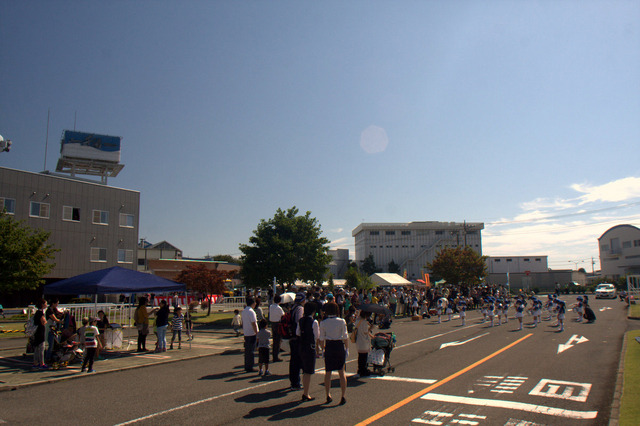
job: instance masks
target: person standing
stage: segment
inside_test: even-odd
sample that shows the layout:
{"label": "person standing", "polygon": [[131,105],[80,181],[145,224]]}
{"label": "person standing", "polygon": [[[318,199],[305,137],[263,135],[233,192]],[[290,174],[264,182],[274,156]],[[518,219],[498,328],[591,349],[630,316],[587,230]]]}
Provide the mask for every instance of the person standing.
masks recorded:
{"label": "person standing", "polygon": [[91,373],[95,372],[93,365],[97,349],[99,349],[101,345],[101,341],[98,337],[100,333],[97,327],[98,319],[94,317],[89,319],[89,327],[86,328],[84,334],[84,341],[86,350],[81,368],[81,372],[86,372]]}
{"label": "person standing", "polygon": [[59,300],[57,298],[53,298],[50,305],[45,312],[46,323],[45,332],[45,338],[48,346],[45,353],[45,359],[48,360],[51,358],[53,351],[55,335],[54,330],[58,330],[61,324],[61,320],[64,315],[58,309]]}
{"label": "person standing", "polygon": [[156,314],[156,323],[157,335],[158,343],[157,352],[166,352],[166,333],[168,325],[170,311],[166,300],[160,300],[160,308]]}
{"label": "person standing", "polygon": [[139,304],[135,311],[134,317],[135,325],[138,331],[137,352],[143,352],[147,351],[146,346],[146,340],[149,330],[149,317],[148,312],[146,307],[147,303],[147,297],[139,297]]}
{"label": "person standing", "polygon": [[358,353],[358,375],[361,377],[365,377],[370,376],[370,372],[367,368],[367,359],[369,351],[371,347],[371,328],[373,327],[369,320],[371,312],[361,311],[353,333],[356,333],[356,346]]}
{"label": "person standing", "polygon": [[327,303],[325,306],[325,311],[327,318],[320,323],[320,332],[319,336],[320,346],[324,353],[325,361],[325,375],[324,380],[327,404],[332,402],[332,398],[330,394],[332,371],[337,371],[340,379],[341,393],[340,405],[344,405],[347,402],[345,396],[347,384],[345,371],[346,359],[349,339],[345,320],[338,317],[339,311],[338,305],[334,303]]}
{"label": "person standing", "polygon": [[256,314],[254,310],[256,303],[253,297],[246,297],[246,305],[241,314],[242,324],[244,336],[244,367],[246,372],[255,372],[254,365],[254,354],[258,330]]}
{"label": "person standing", "polygon": [[261,319],[258,324],[259,330],[256,336],[257,341],[258,353],[259,372],[259,376],[263,376],[263,370],[264,372],[264,376],[268,376],[272,373],[269,372],[269,349],[270,345],[271,333],[267,328],[267,323],[266,319]]}
{"label": "person standing", "polygon": [[180,306],[176,306],[174,310],[174,315],[172,319],[172,336],[170,345],[170,349],[173,349],[173,344],[177,336],[178,339],[178,349],[181,349],[181,336],[183,328],[184,320],[184,315],[182,314],[182,310]]}
{"label": "person standing", "polygon": [[303,402],[313,400],[309,394],[311,377],[315,372],[315,366],[317,351],[317,347],[316,343],[319,337],[319,324],[314,318],[317,306],[315,303],[306,303],[303,309],[304,315],[298,323],[296,334],[299,338],[299,348],[301,363],[303,374],[303,394],[301,399]]}
{"label": "person standing", "polygon": [[33,370],[42,369],[46,369],[48,368],[45,363],[45,327],[47,323],[44,312],[47,305],[46,301],[41,298],[35,304],[37,310],[33,318],[33,323],[36,328],[33,339],[34,358],[33,359]]}
{"label": "person standing", "polygon": [[271,327],[273,339],[273,347],[272,351],[273,355],[273,363],[282,361],[279,357],[281,341],[282,339],[279,328],[280,322],[284,313],[283,309],[281,308],[279,304],[281,301],[281,296],[276,294],[273,299],[273,303],[269,307],[269,320]]}
{"label": "person standing", "polygon": [[291,309],[291,321],[294,326],[291,338],[289,340],[290,352],[289,378],[292,391],[302,389],[300,375],[300,371],[302,368],[302,362],[300,352],[300,340],[296,333],[298,323],[303,316],[303,306],[306,302],[306,297],[304,293],[300,292],[297,293],[294,301],[294,305]]}

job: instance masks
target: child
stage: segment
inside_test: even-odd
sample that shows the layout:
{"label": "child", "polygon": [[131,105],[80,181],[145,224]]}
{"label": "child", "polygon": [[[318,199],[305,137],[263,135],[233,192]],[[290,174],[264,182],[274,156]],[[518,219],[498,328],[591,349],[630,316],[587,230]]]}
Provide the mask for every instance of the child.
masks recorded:
{"label": "child", "polygon": [[463,297],[459,297],[457,306],[458,308],[460,318],[462,322],[462,326],[466,326],[466,312],[467,304],[464,298]]}
{"label": "child", "polygon": [[172,319],[172,332],[173,332],[171,341],[170,346],[170,350],[172,350],[174,341],[177,334],[178,340],[178,349],[181,349],[181,334],[183,327],[184,320],[184,316],[181,312],[181,306],[176,306],[174,310],[174,315]]}
{"label": "child", "polygon": [[238,309],[237,309],[235,310],[234,311],[234,317],[232,320],[231,324],[236,334],[236,337],[240,335],[240,329],[242,325],[242,321],[241,316]]}
{"label": "child", "polygon": [[525,304],[524,300],[518,298],[515,303],[515,311],[516,309],[515,317],[518,321],[519,323],[519,327],[518,331],[523,329],[523,318],[524,314]]}
{"label": "child", "polygon": [[452,310],[453,302],[453,301],[449,299],[447,301],[447,305],[445,311],[445,312],[448,316],[448,321],[450,321],[452,320],[453,308]]}
{"label": "child", "polygon": [[193,340],[192,331],[192,321],[191,314],[188,309],[187,309],[184,315],[184,328],[189,341]]}
{"label": "child", "polygon": [[83,355],[86,354],[85,337],[85,332],[89,323],[89,318],[87,317],[83,317],[82,320],[82,327],[80,327],[77,331],[78,338],[79,342],[79,347],[82,351]]}
{"label": "child", "polygon": [[97,326],[98,318],[91,318],[89,321],[90,325],[84,330],[86,352],[84,358],[81,369],[81,372],[85,372],[85,371],[88,366],[88,373],[92,373],[96,371],[93,368],[93,364],[96,352],[96,351],[101,345],[99,338],[98,340],[99,332]]}
{"label": "child", "polygon": [[269,368],[269,354],[271,333],[266,327],[268,322],[264,319],[261,319],[258,324],[259,330],[256,336],[258,350],[259,360],[258,359],[259,367],[259,375],[262,376],[263,374],[263,364],[265,365],[264,372],[264,376],[270,375]]}

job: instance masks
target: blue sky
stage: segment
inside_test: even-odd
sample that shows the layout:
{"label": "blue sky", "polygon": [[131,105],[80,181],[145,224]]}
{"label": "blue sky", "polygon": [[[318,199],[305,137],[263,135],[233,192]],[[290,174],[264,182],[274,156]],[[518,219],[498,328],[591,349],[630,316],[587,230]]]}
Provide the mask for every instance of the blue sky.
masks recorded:
{"label": "blue sky", "polygon": [[487,225],[483,234],[484,255],[548,255],[551,268],[591,267],[591,257],[598,255],[597,238],[611,226],[626,222],[640,227],[640,3],[636,1],[333,1],[311,2],[287,1],[110,1],[0,1],[0,134],[14,142],[10,153],[0,153],[0,166],[35,171],[44,170],[47,112],[50,108],[47,169],[55,169],[63,129],[77,130],[122,136],[122,172],[109,184],[141,191],[140,235],[152,242],[168,240],[189,255],[239,254],[238,245],[246,242],[260,220],[294,205],[316,217],[333,246],[353,249],[352,231],[360,222],[481,221]]}

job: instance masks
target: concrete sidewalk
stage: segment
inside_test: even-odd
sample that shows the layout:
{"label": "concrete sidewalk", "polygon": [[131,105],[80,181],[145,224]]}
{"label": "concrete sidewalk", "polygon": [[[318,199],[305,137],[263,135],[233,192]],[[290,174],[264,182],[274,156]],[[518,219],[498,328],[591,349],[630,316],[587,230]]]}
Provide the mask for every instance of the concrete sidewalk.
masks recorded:
{"label": "concrete sidewalk", "polygon": [[[146,352],[142,353],[134,352],[137,348],[137,331],[133,329],[126,329],[122,348],[115,350],[108,350],[103,352],[104,360],[96,360],[94,364],[95,374],[99,374],[173,362],[215,355],[231,351],[243,351],[243,336],[236,337],[234,332],[225,330],[195,330],[193,341],[185,341],[183,336],[182,349],[177,350],[177,342],[173,343],[175,349],[162,353]],[[22,338],[9,338],[0,340],[0,391],[13,390],[21,387],[83,377],[89,373],[80,373],[81,363],[76,361],[68,366],[57,370],[52,369],[35,371],[31,371],[33,357],[32,354],[25,355],[26,339]],[[155,334],[148,335],[147,347],[153,349],[156,344]],[[170,341],[171,333],[168,333],[168,346]]]}

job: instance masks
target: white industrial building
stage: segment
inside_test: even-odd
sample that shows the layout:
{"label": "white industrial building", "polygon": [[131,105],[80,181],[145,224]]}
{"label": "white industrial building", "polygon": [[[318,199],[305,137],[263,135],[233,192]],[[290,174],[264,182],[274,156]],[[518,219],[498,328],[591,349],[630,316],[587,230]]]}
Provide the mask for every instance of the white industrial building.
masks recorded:
{"label": "white industrial building", "polygon": [[535,255],[533,256],[507,256],[503,257],[497,256],[490,256],[486,258],[487,272],[490,274],[525,273],[537,273],[548,272],[548,256]]}
{"label": "white industrial building", "polygon": [[640,229],[632,225],[624,224],[615,226],[607,230],[598,240],[601,271],[601,275],[609,278],[615,280],[622,276],[640,273]]}
{"label": "white industrial building", "polygon": [[376,266],[384,272],[388,272],[388,265],[392,261],[399,265],[402,274],[406,270],[408,279],[415,280],[422,277],[422,273],[429,272],[426,265],[432,261],[441,249],[468,246],[482,255],[481,231],[484,227],[484,223],[467,223],[426,221],[426,222],[392,223],[361,223],[352,231],[352,235],[355,239],[355,261],[360,266],[369,255],[373,256]]}

